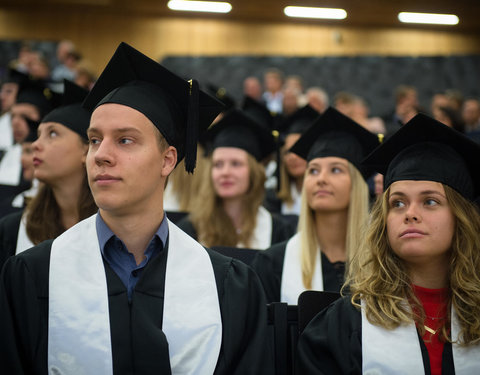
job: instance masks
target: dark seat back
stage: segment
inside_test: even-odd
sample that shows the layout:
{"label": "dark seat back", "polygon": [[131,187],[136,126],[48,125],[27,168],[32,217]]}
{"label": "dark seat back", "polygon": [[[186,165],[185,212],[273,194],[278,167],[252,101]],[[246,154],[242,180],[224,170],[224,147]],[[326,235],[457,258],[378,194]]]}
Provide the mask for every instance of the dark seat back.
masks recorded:
{"label": "dark seat back", "polygon": [[308,324],[318,313],[329,305],[336,300],[341,297],[340,293],[333,292],[319,291],[314,291],[311,290],[303,292],[299,297],[298,300],[298,325],[299,333],[303,332],[304,329]]}
{"label": "dark seat back", "polygon": [[294,365],[296,346],[298,338],[298,326],[297,321],[298,317],[297,306],[288,305],[287,303],[276,302],[267,305],[268,315],[268,320],[270,340],[274,356],[275,370],[275,375],[289,375],[294,373]]}
{"label": "dark seat back", "polygon": [[224,246],[214,246],[210,248],[224,255],[232,258],[237,259],[248,265],[251,264],[256,254],[259,250],[244,248],[240,248]]}

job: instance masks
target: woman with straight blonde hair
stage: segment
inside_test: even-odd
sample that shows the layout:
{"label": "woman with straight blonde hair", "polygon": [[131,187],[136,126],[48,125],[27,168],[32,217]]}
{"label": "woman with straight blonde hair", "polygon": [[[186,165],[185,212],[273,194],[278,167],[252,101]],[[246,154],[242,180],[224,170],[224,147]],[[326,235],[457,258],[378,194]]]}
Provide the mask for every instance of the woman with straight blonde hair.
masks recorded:
{"label": "woman with straight blonde hair", "polygon": [[360,242],[360,237],[368,215],[369,198],[366,180],[371,173],[360,166],[360,161],[378,145],[379,138],[333,108],[329,108],[302,136],[290,151],[297,154],[308,162],[303,184],[301,210],[299,220],[298,233],[287,241],[276,245],[257,255],[253,265],[263,284],[269,302],[281,301],[296,305],[298,297],[305,290],[312,289],[338,292],[343,284],[345,267]]}
{"label": "woman with straight blonde hair", "polygon": [[298,369],[301,374],[358,374],[365,373],[400,374],[475,374],[480,372],[480,238],[480,215],[473,201],[480,194],[480,147],[459,133],[420,113],[364,160],[366,165],[375,166],[377,172],[384,174],[385,193],[375,204],[363,244],[351,261],[346,282],[351,294],[337,301],[318,314],[305,329],[298,343]]}
{"label": "woman with straight blonde hair", "polygon": [[275,143],[272,134],[261,126],[254,120],[239,110],[231,110],[222,119],[210,128],[207,137],[212,143],[212,154],[210,160],[210,175],[207,182],[200,192],[188,217],[179,222],[179,227],[206,247],[221,246],[260,249],[266,249],[274,243],[283,241],[293,233],[294,229],[279,217],[271,214],[262,206],[264,195],[265,171],[261,161],[274,151]]}

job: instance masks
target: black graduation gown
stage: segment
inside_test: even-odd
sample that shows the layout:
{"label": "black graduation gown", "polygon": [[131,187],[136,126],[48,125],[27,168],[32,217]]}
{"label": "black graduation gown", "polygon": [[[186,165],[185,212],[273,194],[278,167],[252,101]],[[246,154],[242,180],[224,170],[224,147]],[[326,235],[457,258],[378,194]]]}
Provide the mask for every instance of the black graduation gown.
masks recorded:
{"label": "black graduation gown", "polygon": [[[252,267],[255,270],[261,281],[265,291],[267,299],[267,303],[276,302],[280,302],[281,294],[281,283],[286,247],[288,240],[274,245],[270,248],[264,251],[258,252],[253,260]],[[325,255],[321,252],[322,260],[322,267],[324,291],[339,292],[344,282],[344,276],[345,266],[344,262],[339,262],[331,263]]]}
{"label": "black graduation gown", "polygon": [[8,215],[0,219],[0,269],[9,257],[15,255],[16,247],[17,246],[18,232],[21,220],[23,214],[23,210]]}
{"label": "black graduation gown", "polygon": [[268,188],[270,189],[266,189],[265,194],[263,205],[269,212],[274,213],[281,214],[282,202],[277,196],[276,191],[276,189]]}
{"label": "black graduation gown", "polygon": [[[0,289],[0,374],[47,374],[48,328],[49,261],[52,241],[50,240],[7,260],[2,271]],[[132,303],[128,302],[127,289],[112,269],[105,263],[108,291],[113,362],[113,374],[170,374],[170,368],[167,340],[162,331],[163,299],[166,263],[166,250],[152,260],[145,268],[132,295]],[[267,323],[265,300],[258,278],[251,269],[240,262],[207,250],[213,265],[219,298],[223,328],[221,348],[215,374],[272,374],[272,362],[267,344]]]}
{"label": "black graduation gown", "polygon": [[[302,374],[362,374],[362,351],[361,312],[350,303],[350,297],[345,297],[335,302],[318,314],[309,324],[301,335],[297,346],[297,373]],[[442,375],[455,374],[451,344],[446,342],[442,356]],[[427,348],[419,335],[425,374],[430,375],[430,366]]]}
{"label": "black graduation gown", "polygon": [[[281,242],[289,238],[294,235],[296,231],[295,227],[292,223],[278,215],[272,214],[272,228],[271,245]],[[197,241],[197,234],[195,229],[192,223],[189,219],[189,217],[186,217],[175,224],[186,233]],[[217,244],[214,246],[222,246],[222,244]]]}
{"label": "black graduation gown", "polygon": [[9,185],[0,184],[0,218],[14,212],[18,210],[12,206],[12,202],[17,195],[31,188],[33,182],[28,181],[23,178],[23,171],[22,176],[18,185],[13,186]]}

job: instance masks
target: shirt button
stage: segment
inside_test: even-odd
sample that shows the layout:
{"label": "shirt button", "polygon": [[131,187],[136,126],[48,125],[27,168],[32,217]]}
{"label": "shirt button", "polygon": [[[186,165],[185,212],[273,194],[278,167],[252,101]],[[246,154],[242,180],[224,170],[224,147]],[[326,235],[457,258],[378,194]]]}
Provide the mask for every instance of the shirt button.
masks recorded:
{"label": "shirt button", "polygon": [[135,277],[136,277],[138,272],[135,270],[136,271],[132,271],[132,275]]}

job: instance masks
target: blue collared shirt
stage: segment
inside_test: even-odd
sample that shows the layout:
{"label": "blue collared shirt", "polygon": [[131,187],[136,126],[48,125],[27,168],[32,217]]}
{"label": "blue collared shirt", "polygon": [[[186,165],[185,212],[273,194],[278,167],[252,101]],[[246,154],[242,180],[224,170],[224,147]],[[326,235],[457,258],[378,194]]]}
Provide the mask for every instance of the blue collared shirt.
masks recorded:
{"label": "blue collared shirt", "polygon": [[160,253],[165,247],[168,236],[168,228],[167,219],[165,213],[160,225],[146,249],[144,253],[145,259],[137,266],[134,255],[128,251],[125,245],[112,231],[107,225],[98,213],[96,220],[96,226],[98,239],[102,255],[105,260],[108,264],[119,277],[127,288],[129,301],[131,301],[132,292],[135,286],[148,262]]}

